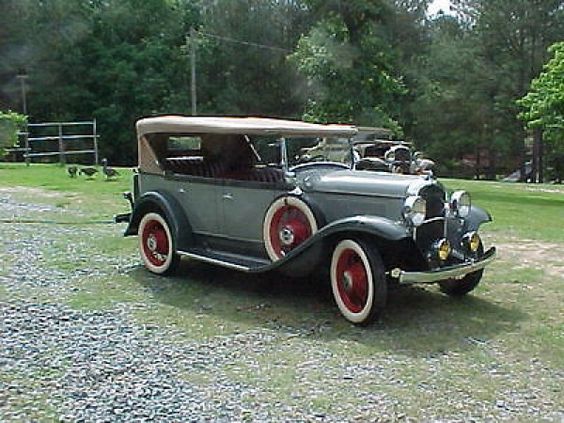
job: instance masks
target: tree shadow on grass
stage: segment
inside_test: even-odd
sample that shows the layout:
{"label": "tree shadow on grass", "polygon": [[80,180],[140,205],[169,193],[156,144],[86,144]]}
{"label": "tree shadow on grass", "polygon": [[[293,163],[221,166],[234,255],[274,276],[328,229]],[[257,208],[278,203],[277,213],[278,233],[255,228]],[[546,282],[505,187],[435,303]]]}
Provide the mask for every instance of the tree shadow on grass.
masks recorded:
{"label": "tree shadow on grass", "polygon": [[351,341],[363,346],[374,352],[391,350],[410,355],[422,355],[426,356],[483,345],[493,339],[502,338],[504,333],[513,332],[527,316],[523,311],[504,305],[502,299],[495,300],[471,294],[463,298],[451,298],[442,294],[434,287],[409,287],[390,290],[387,308],[381,320],[367,327],[358,327],[348,323],[341,316],[334,302],[329,283],[323,278],[289,278],[276,273],[255,275],[242,273],[192,261],[182,261],[178,274],[172,277],[162,277],[151,274],[142,267],[134,269],[130,275],[138,283],[147,289],[158,303],[173,307],[179,311],[207,316],[232,323],[283,331],[313,338],[319,341]]}

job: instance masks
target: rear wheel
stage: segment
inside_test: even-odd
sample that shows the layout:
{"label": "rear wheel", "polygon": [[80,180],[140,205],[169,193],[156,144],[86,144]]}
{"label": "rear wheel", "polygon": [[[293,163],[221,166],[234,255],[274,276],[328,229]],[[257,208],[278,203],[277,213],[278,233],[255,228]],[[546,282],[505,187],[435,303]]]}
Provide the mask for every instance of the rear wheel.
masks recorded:
{"label": "rear wheel", "polygon": [[139,248],[142,259],[146,268],[152,272],[158,274],[170,274],[177,268],[179,261],[179,256],[175,253],[174,246],[174,242],[169,225],[165,218],[159,213],[151,212],[144,215],[140,222],[138,234],[139,240]]}
{"label": "rear wheel", "polygon": [[338,243],[334,250],[331,261],[330,274],[333,294],[339,310],[346,319],[355,324],[364,325],[369,323],[379,316],[385,307],[387,299],[387,288],[384,265],[377,251],[362,240],[344,239]]}

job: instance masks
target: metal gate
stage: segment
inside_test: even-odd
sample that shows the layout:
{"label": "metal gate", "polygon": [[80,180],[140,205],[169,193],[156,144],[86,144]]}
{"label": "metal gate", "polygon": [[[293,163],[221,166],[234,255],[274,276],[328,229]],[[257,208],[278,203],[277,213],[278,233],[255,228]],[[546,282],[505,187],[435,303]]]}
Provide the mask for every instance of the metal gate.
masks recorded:
{"label": "metal gate", "polygon": [[98,141],[99,135],[97,134],[96,119],[91,121],[63,122],[31,123],[27,125],[27,132],[22,133],[23,139],[23,146],[25,163],[29,164],[33,158],[48,157],[58,156],[59,163],[64,164],[67,162],[67,156],[78,155],[92,155],[93,162],[94,166],[99,164],[98,150]]}

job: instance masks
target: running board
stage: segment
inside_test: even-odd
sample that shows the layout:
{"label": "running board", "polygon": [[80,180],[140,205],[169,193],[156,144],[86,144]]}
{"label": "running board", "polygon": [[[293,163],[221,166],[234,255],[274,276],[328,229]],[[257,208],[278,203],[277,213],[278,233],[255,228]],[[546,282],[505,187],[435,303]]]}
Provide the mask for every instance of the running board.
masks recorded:
{"label": "running board", "polygon": [[258,259],[253,259],[235,254],[224,252],[197,248],[186,251],[176,251],[179,255],[191,258],[199,261],[232,269],[248,273],[251,272],[258,272],[272,265],[270,261]]}

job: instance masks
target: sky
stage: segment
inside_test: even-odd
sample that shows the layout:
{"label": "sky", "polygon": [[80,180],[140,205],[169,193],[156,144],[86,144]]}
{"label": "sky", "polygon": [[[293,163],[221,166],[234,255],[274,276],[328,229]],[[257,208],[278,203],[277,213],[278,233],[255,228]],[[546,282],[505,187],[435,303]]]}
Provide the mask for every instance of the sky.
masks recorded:
{"label": "sky", "polygon": [[449,9],[450,1],[448,0],[434,0],[429,7],[428,11],[428,15],[432,16],[442,9],[445,13],[449,13]]}

